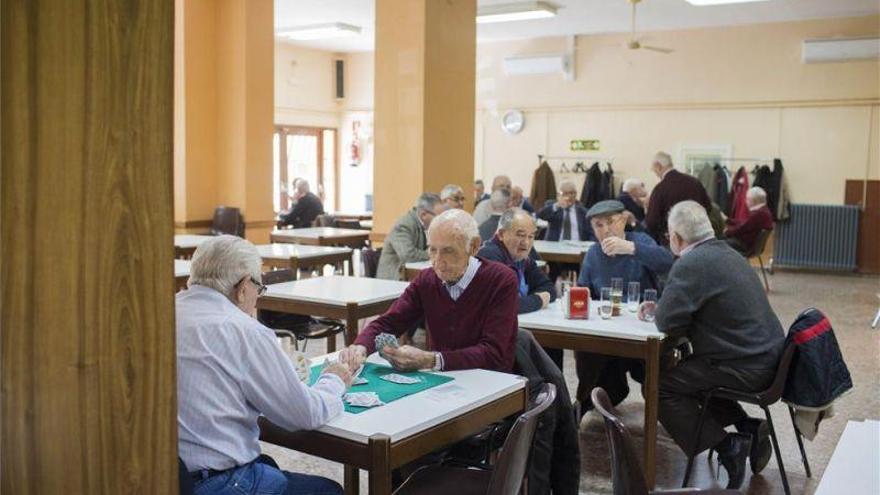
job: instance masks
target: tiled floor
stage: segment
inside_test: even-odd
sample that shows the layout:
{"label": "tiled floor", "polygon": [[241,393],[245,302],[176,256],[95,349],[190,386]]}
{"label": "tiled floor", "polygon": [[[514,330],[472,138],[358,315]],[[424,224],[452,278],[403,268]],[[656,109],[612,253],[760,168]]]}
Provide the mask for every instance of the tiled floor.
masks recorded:
{"label": "tiled floor", "polygon": [[[854,389],[837,402],[836,415],[822,423],[817,438],[805,446],[813,472],[812,480],[806,477],[786,408],[780,405],[771,408],[793,494],[813,494],[847,420],[880,419],[880,328],[871,331],[870,323],[878,308],[880,288],[880,278],[783,272],[772,276],[770,300],[784,327],[788,327],[800,310],[812,305],[824,311],[830,318],[855,384]],[[580,439],[583,462],[581,494],[611,493],[609,453],[602,423],[594,413],[589,413],[581,424]],[[661,428],[658,442],[657,485],[661,488],[679,487],[687,459]],[[265,452],[276,458],[284,469],[323,475],[341,481],[342,466],[269,445],[264,445]],[[772,461],[760,475],[746,479],[743,491],[750,494],[783,494],[782,484],[776,462]],[[641,449],[642,419],[643,404],[637,384],[632,383],[630,397],[618,408]],[[708,487],[727,483],[723,468],[717,484],[714,478],[714,464],[710,467],[704,454],[697,461],[691,486]],[[571,353],[566,356],[565,373],[570,389],[574,391],[576,380]],[[311,342],[307,355],[317,355],[323,352],[324,342]],[[362,493],[366,493],[366,477],[362,474]]]}

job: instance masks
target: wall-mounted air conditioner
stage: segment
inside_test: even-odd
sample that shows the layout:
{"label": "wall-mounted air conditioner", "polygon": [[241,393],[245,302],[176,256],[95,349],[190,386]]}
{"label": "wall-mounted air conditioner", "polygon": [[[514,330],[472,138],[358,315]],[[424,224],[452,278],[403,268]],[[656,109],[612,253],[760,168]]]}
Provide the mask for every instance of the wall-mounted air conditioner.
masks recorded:
{"label": "wall-mounted air conditioner", "polygon": [[504,57],[503,62],[503,67],[505,74],[509,76],[518,75],[551,74],[561,74],[565,75],[567,79],[573,77],[572,72],[572,66],[569,55],[561,54],[554,54]]}
{"label": "wall-mounted air conditioner", "polygon": [[803,40],[802,59],[804,63],[819,63],[867,60],[877,60],[880,56],[880,38],[876,37],[868,38],[849,38]]}

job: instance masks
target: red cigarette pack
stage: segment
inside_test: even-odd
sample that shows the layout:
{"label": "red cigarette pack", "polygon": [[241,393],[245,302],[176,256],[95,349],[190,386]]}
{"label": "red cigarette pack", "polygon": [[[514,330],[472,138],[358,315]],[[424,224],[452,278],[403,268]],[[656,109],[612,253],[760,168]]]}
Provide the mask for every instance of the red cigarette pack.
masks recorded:
{"label": "red cigarette pack", "polygon": [[569,319],[589,319],[590,295],[589,288],[585,287],[573,287],[570,289],[569,302]]}

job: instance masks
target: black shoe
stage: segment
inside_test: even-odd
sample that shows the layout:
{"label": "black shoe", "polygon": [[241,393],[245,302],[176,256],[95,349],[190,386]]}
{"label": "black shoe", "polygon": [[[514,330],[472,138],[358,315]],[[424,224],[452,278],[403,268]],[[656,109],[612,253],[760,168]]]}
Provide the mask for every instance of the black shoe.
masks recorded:
{"label": "black shoe", "polygon": [[751,435],[752,442],[749,457],[750,467],[753,474],[759,474],[768,464],[772,454],[772,448],[769,433],[769,427],[767,421],[754,418],[747,418],[747,419],[737,423],[737,431]]}
{"label": "black shoe", "polygon": [[742,485],[745,477],[746,469],[746,458],[748,457],[751,443],[751,436],[746,434],[736,433],[728,433],[724,440],[714,447],[718,454],[718,462],[724,467],[728,474],[728,482],[727,489],[739,489]]}

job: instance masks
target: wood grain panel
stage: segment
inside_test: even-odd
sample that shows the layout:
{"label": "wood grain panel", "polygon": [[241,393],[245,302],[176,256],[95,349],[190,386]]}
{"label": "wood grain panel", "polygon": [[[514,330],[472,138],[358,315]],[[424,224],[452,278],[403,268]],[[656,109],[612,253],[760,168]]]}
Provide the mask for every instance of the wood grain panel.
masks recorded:
{"label": "wood grain panel", "polygon": [[0,487],[4,493],[166,494],[176,492],[176,397],[172,257],[173,2],[157,0],[2,0],[2,224],[0,228],[2,311],[0,318],[2,383],[2,461]]}
{"label": "wood grain panel", "polygon": [[880,180],[869,180],[866,185],[864,180],[847,180],[845,187],[845,204],[863,205],[863,210],[860,214],[857,259],[857,265],[859,273],[876,274],[880,273],[880,232]]}

